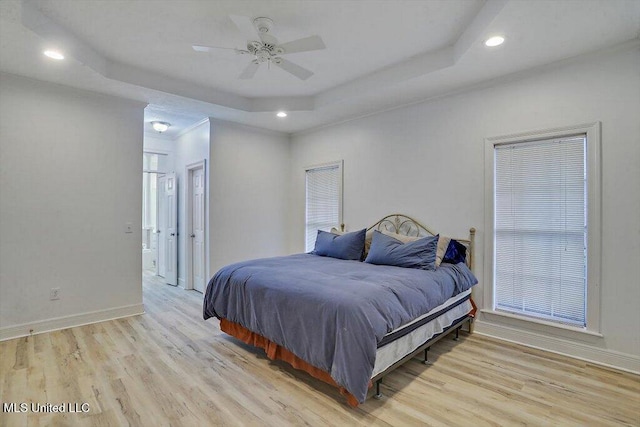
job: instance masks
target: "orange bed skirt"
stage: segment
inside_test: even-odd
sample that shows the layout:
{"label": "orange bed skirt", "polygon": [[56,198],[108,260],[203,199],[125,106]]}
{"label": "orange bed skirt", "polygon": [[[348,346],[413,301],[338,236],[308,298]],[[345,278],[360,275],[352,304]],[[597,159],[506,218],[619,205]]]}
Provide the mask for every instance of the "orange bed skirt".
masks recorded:
{"label": "orange bed skirt", "polygon": [[[346,397],[348,404],[353,407],[357,407],[359,403],[355,397],[344,388],[338,385],[333,379],[329,373],[312,365],[301,359],[282,346],[276,344],[261,335],[257,334],[238,324],[225,319],[220,319],[220,329],[224,332],[250,345],[264,349],[268,358],[272,360],[281,360],[286,362],[295,368],[306,372],[313,377],[335,387],[339,388],[341,394]],[[373,384],[369,382],[369,388]]]}

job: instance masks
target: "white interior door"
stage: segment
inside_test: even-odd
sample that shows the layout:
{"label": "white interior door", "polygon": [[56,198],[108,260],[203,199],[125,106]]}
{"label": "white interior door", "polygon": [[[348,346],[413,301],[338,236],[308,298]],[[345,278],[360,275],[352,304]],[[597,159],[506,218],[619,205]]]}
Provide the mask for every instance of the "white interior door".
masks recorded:
{"label": "white interior door", "polygon": [[166,277],[166,246],[165,235],[167,231],[167,218],[168,214],[167,207],[166,180],[166,176],[160,176],[158,179],[158,210],[157,227],[156,231],[158,238],[157,262],[156,267],[156,274],[162,277]]}
{"label": "white interior door", "polygon": [[177,253],[178,241],[177,236],[178,232],[177,223],[177,183],[176,174],[172,172],[165,175],[166,211],[166,232],[164,233],[165,251],[165,280],[167,284],[177,286]]}
{"label": "white interior door", "polygon": [[192,228],[190,236],[192,248],[191,249],[191,267],[193,288],[198,291],[204,292],[205,288],[205,192],[205,179],[204,168],[192,169],[191,178],[191,224]]}

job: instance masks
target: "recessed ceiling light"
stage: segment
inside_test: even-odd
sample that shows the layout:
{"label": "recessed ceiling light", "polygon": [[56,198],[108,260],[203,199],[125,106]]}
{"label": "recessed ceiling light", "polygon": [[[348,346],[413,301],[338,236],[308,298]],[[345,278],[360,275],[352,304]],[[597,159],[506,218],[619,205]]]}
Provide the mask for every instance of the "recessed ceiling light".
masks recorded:
{"label": "recessed ceiling light", "polygon": [[287,117],[287,113],[283,111],[281,111],[277,113],[277,117],[282,118]]}
{"label": "recessed ceiling light", "polygon": [[500,45],[505,41],[504,37],[500,36],[493,36],[485,41],[485,46],[490,47],[495,47]]}
{"label": "recessed ceiling light", "polygon": [[46,56],[53,59],[60,60],[64,59],[64,55],[61,53],[57,51],[53,50],[47,50],[42,53]]}
{"label": "recessed ceiling light", "polygon": [[171,125],[170,123],[158,121],[152,121],[151,124],[154,130],[155,130],[160,133],[165,132]]}

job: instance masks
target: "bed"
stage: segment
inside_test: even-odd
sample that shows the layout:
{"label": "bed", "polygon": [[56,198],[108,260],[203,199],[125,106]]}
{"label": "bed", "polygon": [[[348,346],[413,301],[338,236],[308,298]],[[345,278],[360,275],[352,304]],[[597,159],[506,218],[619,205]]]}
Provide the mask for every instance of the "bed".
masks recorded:
{"label": "bed", "polygon": [[[435,269],[403,267],[372,263],[383,239],[404,248],[440,244],[445,240],[411,218],[401,214],[393,214],[358,232],[358,236],[374,237],[365,263],[358,259],[340,259],[322,255],[317,242],[315,252],[241,262],[224,267],[216,273],[207,286],[203,306],[204,320],[213,317],[220,319],[220,330],[244,342],[265,349],[268,358],[282,360],[318,379],[338,387],[352,407],[366,400],[370,388],[376,384],[376,397],[380,397],[380,384],[384,376],[408,360],[423,352],[425,362],[429,346],[453,331],[457,335],[463,324],[468,322],[470,331],[475,308],[471,299],[471,289],[477,282],[471,271],[473,267],[473,247],[475,230],[471,229],[469,239],[454,239],[455,244],[464,246],[464,262],[442,263]],[[330,239],[343,234],[336,230]],[[350,240],[355,233],[349,233]]]}

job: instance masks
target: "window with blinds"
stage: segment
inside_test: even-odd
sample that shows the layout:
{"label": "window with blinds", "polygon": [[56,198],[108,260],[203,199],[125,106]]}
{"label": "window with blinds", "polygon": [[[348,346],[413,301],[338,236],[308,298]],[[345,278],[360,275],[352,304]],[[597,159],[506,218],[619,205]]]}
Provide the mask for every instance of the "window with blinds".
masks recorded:
{"label": "window with blinds", "polygon": [[318,230],[329,231],[333,227],[338,227],[341,222],[342,212],[342,161],[306,169],[306,195],[305,248],[306,252],[312,251],[315,246],[315,242]]}
{"label": "window with blinds", "polygon": [[494,309],[579,327],[586,327],[587,305],[587,134],[494,145]]}

